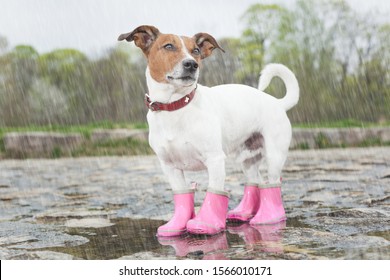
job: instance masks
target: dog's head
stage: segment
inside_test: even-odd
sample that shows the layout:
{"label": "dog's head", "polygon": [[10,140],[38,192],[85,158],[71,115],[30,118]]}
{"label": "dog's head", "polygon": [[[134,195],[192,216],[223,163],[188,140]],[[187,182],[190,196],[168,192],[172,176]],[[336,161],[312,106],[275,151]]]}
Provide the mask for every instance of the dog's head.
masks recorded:
{"label": "dog's head", "polygon": [[179,36],[171,34],[162,34],[156,27],[152,26],[143,25],[128,33],[121,34],[118,39],[119,41],[126,40],[130,42],[134,41],[136,46],[141,48],[147,58],[150,74],[154,80],[160,83],[168,83],[177,86],[190,86],[197,82],[199,75],[199,67],[201,60],[211,55],[212,51],[217,48],[225,52],[218,44],[216,40],[210,35],[206,33],[199,33],[191,37]]}

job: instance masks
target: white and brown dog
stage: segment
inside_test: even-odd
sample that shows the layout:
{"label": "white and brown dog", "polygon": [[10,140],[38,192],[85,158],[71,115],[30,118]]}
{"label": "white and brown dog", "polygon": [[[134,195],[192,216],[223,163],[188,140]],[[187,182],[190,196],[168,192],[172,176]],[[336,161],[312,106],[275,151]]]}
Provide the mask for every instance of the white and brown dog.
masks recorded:
{"label": "white and brown dog", "polygon": [[[281,171],[286,159],[291,138],[291,126],[286,112],[298,102],[299,96],[298,83],[293,73],[285,66],[278,64],[268,64],[262,72],[258,89],[243,85],[232,84],[208,87],[197,84],[199,75],[201,60],[207,57],[217,48],[223,50],[212,36],[206,33],[199,33],[192,37],[163,34],[155,27],[145,25],[137,28],[132,32],[120,35],[118,40],[134,41],[137,46],[142,49],[148,61],[146,76],[149,93],[145,96],[145,102],[149,109],[147,116],[149,127],[149,142],[159,159],[173,191],[175,211],[171,221],[158,228],[158,236],[176,236],[187,232],[195,234],[215,234],[224,230],[226,226],[226,219],[245,221],[250,221],[251,225],[277,223],[286,219],[281,196]],[[228,194],[224,191],[225,175],[225,157],[230,154],[240,163],[247,178],[243,198],[236,208],[228,212]],[[183,171],[195,171],[208,170],[209,180],[207,193],[199,213],[195,217],[194,208],[194,189],[187,186]],[[274,76],[278,76],[284,81],[287,91],[286,96],[280,100],[262,92]],[[259,166],[264,159],[267,164],[267,176],[264,180],[259,171]]]}

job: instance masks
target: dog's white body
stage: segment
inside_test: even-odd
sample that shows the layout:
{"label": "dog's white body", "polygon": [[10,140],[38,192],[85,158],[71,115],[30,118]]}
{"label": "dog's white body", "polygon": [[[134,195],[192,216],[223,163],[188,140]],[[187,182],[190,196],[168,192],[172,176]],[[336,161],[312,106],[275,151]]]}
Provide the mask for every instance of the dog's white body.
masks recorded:
{"label": "dog's white body", "polygon": [[[256,184],[263,182],[259,169],[260,164],[264,158],[268,166],[268,183],[279,182],[282,168],[286,159],[291,137],[291,127],[286,111],[295,105],[300,97],[298,83],[293,73],[281,64],[270,64],[264,69],[259,84],[259,90],[248,86],[234,84],[217,86],[209,88],[197,84],[201,60],[209,56],[216,47],[223,50],[212,36],[206,33],[198,33],[192,38],[170,34],[163,34],[154,26],[141,26],[130,32],[119,36],[119,40],[135,41],[136,46],[141,48],[148,60],[148,67],[146,71],[149,98],[151,102],[171,103],[184,97],[196,88],[195,96],[187,105],[180,109],[172,111],[149,111],[147,117],[149,125],[149,143],[156,153],[175,193],[188,189],[183,171],[187,170],[194,171],[207,169],[209,177],[209,189],[223,191],[225,178],[225,157],[230,154],[240,162],[249,182]],[[279,76],[285,83],[287,91],[285,98],[277,99],[263,92],[274,76]]]}
{"label": "dog's white body", "polygon": [[[266,87],[273,76],[280,76],[286,84],[288,94],[282,99],[277,99],[257,89],[247,86],[234,84],[209,87],[197,85],[196,94],[190,104],[179,110],[171,112],[162,111],[157,112],[149,111],[147,117],[150,131],[149,140],[151,146],[158,156],[165,172],[174,191],[187,188],[183,173],[186,169],[192,171],[207,169],[209,174],[209,187],[214,189],[223,190],[225,177],[225,158],[228,154],[234,157],[240,162],[247,177],[248,182],[259,183],[263,181],[259,173],[259,166],[262,159],[266,159],[268,167],[268,182],[274,182],[279,181],[281,173],[287,154],[291,138],[291,126],[285,110],[295,105],[298,100],[298,85],[294,76],[288,69],[280,65],[270,64],[265,70],[260,81],[260,87]],[[155,82],[147,69],[146,74],[151,99],[159,101],[173,101],[192,91],[196,85],[186,88],[184,92],[173,95],[168,85]],[[261,139],[253,138],[250,144],[246,142],[254,135]]]}

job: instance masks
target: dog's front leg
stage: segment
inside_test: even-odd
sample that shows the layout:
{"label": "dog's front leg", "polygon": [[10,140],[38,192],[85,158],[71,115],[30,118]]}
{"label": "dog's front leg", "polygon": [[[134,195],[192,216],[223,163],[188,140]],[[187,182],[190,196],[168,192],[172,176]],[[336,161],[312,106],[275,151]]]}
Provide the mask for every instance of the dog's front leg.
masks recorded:
{"label": "dog's front leg", "polygon": [[222,154],[213,157],[209,159],[207,159],[205,164],[207,168],[208,172],[209,180],[208,189],[214,190],[218,192],[224,192],[224,186],[226,173],[225,172],[225,156],[226,155]]}
{"label": "dog's front leg", "polygon": [[174,214],[169,222],[159,227],[158,230],[157,235],[161,237],[169,237],[182,235],[186,232],[186,228],[187,222],[195,216],[194,207],[194,192],[195,190],[188,187],[186,185],[184,174],[182,170],[171,167],[167,165],[162,161],[161,164],[163,171],[167,177],[174,194]]}
{"label": "dog's front leg", "polygon": [[174,168],[173,167],[166,164],[162,161],[160,161],[161,166],[164,173],[168,179],[168,181],[173,192],[182,192],[185,188],[186,190],[186,183],[184,175],[183,170]]}
{"label": "dog's front leg", "polygon": [[226,229],[226,217],[229,197],[227,192],[224,191],[225,173],[225,155],[222,153],[214,157],[209,158],[205,163],[207,167],[209,175],[209,184],[204,201],[198,215],[187,223],[187,231],[194,234],[203,234],[214,235]]}

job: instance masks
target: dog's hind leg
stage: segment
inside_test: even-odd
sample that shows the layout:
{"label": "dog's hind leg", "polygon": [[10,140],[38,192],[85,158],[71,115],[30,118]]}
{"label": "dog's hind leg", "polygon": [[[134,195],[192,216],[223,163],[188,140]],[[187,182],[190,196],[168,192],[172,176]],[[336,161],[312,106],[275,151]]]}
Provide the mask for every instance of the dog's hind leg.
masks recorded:
{"label": "dog's hind leg", "polygon": [[259,209],[260,201],[259,183],[263,181],[259,169],[260,165],[262,161],[262,155],[260,152],[259,154],[243,161],[242,164],[242,168],[247,180],[245,184],[243,197],[238,205],[232,210],[228,212],[227,219],[229,220],[246,222],[253,218]]}
{"label": "dog's hind leg", "polygon": [[259,186],[260,206],[255,216],[251,219],[250,224],[254,225],[259,224],[274,224],[286,220],[286,217],[281,194],[281,172],[287,156],[288,148],[287,141],[279,141],[275,138],[267,142],[267,138],[265,141],[266,158],[268,167],[268,182],[262,183]]}
{"label": "dog's hind leg", "polygon": [[258,184],[263,181],[262,177],[259,170],[260,166],[263,161],[263,156],[262,152],[259,152],[258,154],[254,156],[243,161],[241,165],[242,165],[242,169],[246,178],[246,185]]}

